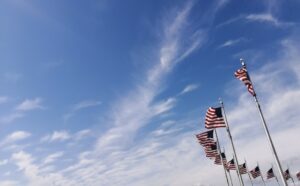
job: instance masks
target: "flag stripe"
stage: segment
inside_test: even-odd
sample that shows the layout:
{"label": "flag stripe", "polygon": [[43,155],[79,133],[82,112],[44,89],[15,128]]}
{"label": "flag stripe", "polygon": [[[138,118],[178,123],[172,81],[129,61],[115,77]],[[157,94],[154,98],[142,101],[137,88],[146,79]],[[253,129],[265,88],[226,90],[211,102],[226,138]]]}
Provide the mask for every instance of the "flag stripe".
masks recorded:
{"label": "flag stripe", "polygon": [[275,177],[275,175],[273,171],[273,168],[272,168],[268,170],[267,173],[267,179],[271,179],[271,178]]}
{"label": "flag stripe", "polygon": [[245,163],[241,165],[239,165],[239,168],[240,174],[246,174],[247,173],[246,164]]}
{"label": "flag stripe", "polygon": [[250,173],[254,179],[259,176],[261,175],[261,173],[259,168],[257,165],[257,167],[250,171]]}
{"label": "flag stripe", "polygon": [[221,107],[216,108],[210,107],[209,107],[206,114],[205,121],[205,127],[208,129],[218,128],[222,127],[226,127],[226,125],[224,119],[222,115],[222,112]]}

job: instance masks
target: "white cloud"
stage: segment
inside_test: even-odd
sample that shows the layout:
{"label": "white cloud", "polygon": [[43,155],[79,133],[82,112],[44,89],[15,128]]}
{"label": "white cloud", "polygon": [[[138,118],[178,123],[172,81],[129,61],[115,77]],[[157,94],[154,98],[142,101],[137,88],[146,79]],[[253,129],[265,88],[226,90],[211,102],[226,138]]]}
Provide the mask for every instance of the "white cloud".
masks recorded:
{"label": "white cloud", "polygon": [[60,151],[61,152],[57,152],[49,155],[45,158],[44,163],[44,164],[48,164],[52,163],[58,159],[59,158],[63,156],[64,154],[64,152]]}
{"label": "white cloud", "polygon": [[[176,101],[174,98],[170,98],[164,101],[155,101],[155,97],[159,92],[160,87],[166,75],[172,70],[175,65],[196,49],[201,46],[204,38],[202,32],[199,30],[193,33],[188,34],[188,31],[185,29],[188,24],[187,20],[193,4],[188,2],[185,7],[171,15],[163,22],[163,36],[161,44],[158,50],[158,61],[147,73],[144,82],[138,85],[136,89],[127,95],[122,100],[118,100],[115,108],[113,111],[113,119],[112,123],[114,127],[104,134],[98,139],[98,150],[104,151],[106,147],[110,149],[114,147],[121,148],[132,141],[138,130],[149,122],[153,118],[172,109],[175,105]],[[189,34],[192,38],[185,38]],[[186,39],[192,42],[185,43]]]}
{"label": "white cloud", "polygon": [[12,133],[5,138],[0,144],[2,145],[12,143],[23,140],[30,137],[31,135],[31,133],[24,131],[16,131]]}
{"label": "white cloud", "polygon": [[24,117],[24,114],[23,113],[15,112],[17,113],[13,113],[6,116],[2,116],[0,119],[0,122],[3,123],[10,123],[20,118]]}
{"label": "white cloud", "polygon": [[0,181],[0,185],[3,186],[18,186],[21,184],[19,182],[12,180],[2,180],[4,181]]}
{"label": "white cloud", "polygon": [[261,14],[251,14],[246,16],[245,18],[250,21],[255,21],[265,23],[269,23],[274,25],[275,26],[279,27],[290,26],[294,24],[280,21],[270,13],[263,13]]}
{"label": "white cloud", "polygon": [[3,159],[5,160],[0,161],[0,167],[2,165],[6,165],[8,163],[8,159]]}
{"label": "white cloud", "polygon": [[75,111],[86,108],[100,105],[102,103],[99,101],[90,100],[87,100],[83,101],[75,105],[73,109]]}
{"label": "white cloud", "polygon": [[27,99],[21,103],[21,104],[16,107],[16,110],[25,111],[33,110],[37,109],[41,109],[44,107],[41,105],[42,99],[40,98],[36,98],[31,100],[29,99]]}
{"label": "white cloud", "polygon": [[66,131],[54,131],[50,136],[50,134],[45,136],[40,140],[43,142],[50,142],[61,141],[65,141],[71,138],[71,135]]}
{"label": "white cloud", "polygon": [[84,138],[90,135],[91,135],[92,131],[89,129],[83,129],[85,130],[78,131],[78,132],[74,134],[74,139],[79,140]]}
{"label": "white cloud", "polygon": [[90,137],[92,135],[92,131],[89,129],[84,129],[72,134],[66,131],[55,131],[51,134],[48,134],[41,138],[40,142],[51,142],[60,141],[60,142],[72,139],[76,141],[81,140],[85,138]]}
{"label": "white cloud", "polygon": [[237,38],[239,39],[229,40],[228,40],[219,46],[218,48],[221,48],[233,46],[245,41],[247,40],[244,38]]}
{"label": "white cloud", "polygon": [[63,185],[67,186],[76,185],[76,182],[70,180],[66,180],[63,176],[58,173],[43,172],[39,165],[35,163],[35,159],[32,155],[28,153],[23,151],[19,151],[19,152],[12,154],[11,158],[12,162],[16,164],[21,172],[23,172],[24,175],[27,179],[28,184],[24,183],[21,185],[26,185],[37,186],[53,184],[58,185]]}
{"label": "white cloud", "polygon": [[100,101],[92,100],[86,100],[82,101],[76,104],[72,107],[71,111],[64,115],[64,119],[67,120],[71,118],[77,111],[91,107],[93,107],[101,105],[101,102]]}
{"label": "white cloud", "polygon": [[263,14],[251,14],[245,17],[249,20],[252,21],[267,22],[274,23],[272,24],[278,25],[279,23],[279,22],[272,14],[267,13]]}
{"label": "white cloud", "polygon": [[199,88],[199,85],[195,84],[192,84],[188,85],[181,91],[179,95],[182,95],[190,92],[195,90]]}

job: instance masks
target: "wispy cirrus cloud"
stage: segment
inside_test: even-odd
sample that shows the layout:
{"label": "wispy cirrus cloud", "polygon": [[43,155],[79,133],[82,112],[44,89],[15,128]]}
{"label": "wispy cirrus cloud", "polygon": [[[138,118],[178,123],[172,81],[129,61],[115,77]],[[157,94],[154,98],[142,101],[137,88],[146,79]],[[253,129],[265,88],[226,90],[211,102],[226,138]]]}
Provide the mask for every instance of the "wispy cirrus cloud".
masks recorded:
{"label": "wispy cirrus cloud", "polygon": [[71,134],[70,136],[69,132],[65,131],[55,131],[51,134],[49,134],[45,136],[41,139],[41,142],[50,142],[61,141],[59,142],[69,140],[71,138]]}
{"label": "wispy cirrus cloud", "polygon": [[[26,116],[26,112],[34,110],[44,109],[46,107],[42,106],[42,99],[40,98],[35,98],[33,99],[26,99],[15,107],[13,112],[10,113],[6,115],[0,117],[0,123],[7,124],[7,123],[11,123],[20,118],[24,118],[22,117]],[[0,104],[1,102],[3,103],[7,101],[9,99],[6,97],[0,97]]]}
{"label": "wispy cirrus cloud", "polygon": [[197,84],[190,84],[186,86],[179,94],[180,95],[186,94],[195,90],[199,88],[199,85]]}
{"label": "wispy cirrus cloud", "polygon": [[6,165],[8,163],[8,159],[3,159],[5,160],[0,161],[0,167],[2,165]]}
{"label": "wispy cirrus cloud", "polygon": [[43,173],[41,166],[43,166],[35,163],[36,158],[30,154],[24,151],[18,151],[20,152],[13,153],[11,157],[11,161],[15,163],[19,170],[23,172],[24,175],[32,186],[49,185],[49,183],[55,183],[58,185],[68,185],[68,186],[72,185],[76,185],[76,182],[69,180],[65,179],[61,174],[57,173],[50,173],[52,172]]}
{"label": "wispy cirrus cloud", "polygon": [[31,135],[31,133],[24,131],[16,131],[12,133],[7,136],[6,137],[5,139],[0,142],[0,146],[7,145],[5,144],[10,144],[15,142],[23,140],[30,137]]}
{"label": "wispy cirrus cloud", "polygon": [[64,120],[67,120],[71,118],[77,111],[88,108],[93,107],[94,107],[98,106],[102,104],[102,102],[94,100],[86,100],[82,101],[74,105],[68,113],[64,115]]}
{"label": "wispy cirrus cloud", "polygon": [[75,133],[71,133],[65,130],[58,131],[54,131],[50,134],[48,134],[41,138],[40,142],[63,142],[69,140],[75,140],[77,141],[91,136],[92,132],[90,129],[84,129]]}
{"label": "wispy cirrus cloud", "polygon": [[262,13],[260,14],[251,14],[246,16],[245,19],[249,21],[254,21],[264,23],[269,23],[275,26],[280,27],[284,27],[293,25],[292,23],[284,22],[283,22],[279,20],[270,13]]}
{"label": "wispy cirrus cloud", "polygon": [[10,115],[2,116],[0,119],[0,123],[4,123],[4,124],[13,122],[14,121],[25,116],[23,113],[16,112],[14,113],[8,114]]}
{"label": "wispy cirrus cloud", "polygon": [[61,152],[57,152],[49,155],[45,158],[43,162],[44,164],[48,164],[52,163],[58,159],[59,158],[63,156],[64,154],[64,152],[60,151]]}
{"label": "wispy cirrus cloud", "polygon": [[172,98],[161,101],[155,102],[155,97],[158,93],[163,81],[165,77],[173,68],[177,63],[181,61],[192,52],[201,46],[204,39],[201,30],[189,34],[193,37],[190,43],[185,43],[183,39],[186,35],[188,31],[184,29],[188,23],[189,14],[193,6],[192,2],[188,2],[184,8],[167,17],[163,23],[163,36],[161,44],[157,52],[158,54],[158,61],[154,63],[153,67],[147,72],[143,83],[138,85],[136,89],[130,93],[122,100],[118,100],[118,107],[112,112],[116,113],[112,122],[115,127],[113,127],[98,139],[98,148],[103,150],[107,147],[111,148],[113,146],[121,147],[132,140],[137,130],[148,123],[154,117],[171,109],[175,106],[175,99]]}
{"label": "wispy cirrus cloud", "polygon": [[280,28],[286,28],[295,25],[295,24],[296,23],[283,21],[277,18],[271,11],[266,11],[268,12],[257,13],[247,14],[243,14],[230,19],[224,22],[217,25],[216,27],[219,28],[224,26],[229,25],[238,21],[255,22],[262,23],[266,23],[274,26]]}
{"label": "wispy cirrus cloud", "polygon": [[16,181],[12,180],[2,180],[4,181],[0,181],[0,185],[5,186],[18,186],[20,183]]}
{"label": "wispy cirrus cloud", "polygon": [[247,41],[247,39],[243,38],[240,38],[236,39],[231,39],[226,41],[222,44],[219,46],[217,47],[220,48],[221,48],[233,46],[239,44],[239,43]]}
{"label": "wispy cirrus cloud", "polygon": [[27,111],[39,109],[43,109],[44,107],[40,104],[42,103],[42,99],[40,98],[37,98],[33,99],[27,99],[25,100],[16,107],[16,110],[21,111]]}

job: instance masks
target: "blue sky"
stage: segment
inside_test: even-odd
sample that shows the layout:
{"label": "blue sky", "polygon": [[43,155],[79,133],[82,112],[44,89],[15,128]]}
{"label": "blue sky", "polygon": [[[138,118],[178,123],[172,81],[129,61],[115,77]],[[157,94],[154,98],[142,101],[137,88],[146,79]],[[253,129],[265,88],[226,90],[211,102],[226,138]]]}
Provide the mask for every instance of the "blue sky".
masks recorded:
{"label": "blue sky", "polygon": [[[75,185],[104,186],[149,186],[224,185],[225,179],[221,168],[206,158],[194,135],[204,130],[204,116],[208,106],[217,106],[219,97],[223,98],[240,162],[246,159],[250,169],[259,161],[262,170],[266,172],[274,162],[252,98],[242,83],[234,79],[233,72],[240,67],[239,58],[245,59],[262,106],[284,169],[289,166],[292,174],[300,169],[299,148],[298,148],[300,93],[299,15],[300,3],[295,0],[238,1],[228,0],[203,1],[199,0],[124,1],[106,0],[73,1],[1,0],[0,5],[0,85],[0,150],[0,185],[7,186]],[[229,158],[232,153],[225,131],[220,128],[221,144]],[[238,183],[236,175],[232,174],[234,182]],[[255,180],[255,185],[260,185],[259,180]],[[277,185],[272,179],[269,184]],[[245,177],[245,184],[250,181]]]}

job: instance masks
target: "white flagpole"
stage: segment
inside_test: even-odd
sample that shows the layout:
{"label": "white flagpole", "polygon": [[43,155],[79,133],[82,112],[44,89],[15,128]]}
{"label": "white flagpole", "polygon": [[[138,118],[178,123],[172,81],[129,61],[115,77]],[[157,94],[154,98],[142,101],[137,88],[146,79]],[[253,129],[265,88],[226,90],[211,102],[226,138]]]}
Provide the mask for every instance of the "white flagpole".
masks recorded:
{"label": "white flagpole", "polygon": [[[226,170],[229,176],[230,180],[231,186],[233,186],[232,178],[230,172],[230,171],[231,170],[227,169]],[[225,155],[225,149],[223,147],[223,151]]]}
{"label": "white flagpole", "polygon": [[221,160],[223,166],[226,179],[227,183],[228,186],[229,186],[229,181],[226,173],[226,169],[224,163],[221,150],[218,137],[217,132],[217,131],[215,128],[214,130],[216,137],[217,144],[218,152],[220,156]]}
{"label": "white flagpole", "polygon": [[[259,112],[264,129],[266,134],[269,141],[270,146],[273,153],[273,155],[276,161],[275,161],[281,177],[282,181],[284,184],[284,186],[288,186],[283,174],[283,172],[278,156],[276,151],[272,140],[266,123],[265,119],[263,115],[262,110],[257,97],[256,94],[252,97],[254,97],[256,104],[257,108]],[[243,66],[246,66],[244,61],[245,60],[241,59],[240,60]],[[247,73],[249,74],[248,71]],[[249,79],[250,81],[250,76]],[[253,84],[252,85],[253,87]]]}
{"label": "white flagpole", "polygon": [[275,176],[275,178],[279,186],[280,186],[277,176]]}
{"label": "white flagpole", "polygon": [[231,184],[233,186],[233,183],[230,171],[231,170],[227,170],[227,172],[228,172]]}
{"label": "white flagpole", "polygon": [[257,165],[259,169],[261,178],[264,184],[264,186],[266,186],[265,182],[263,178],[262,172],[259,166],[258,162],[257,161]]}
{"label": "white flagpole", "polygon": [[239,167],[238,160],[235,149],[233,142],[232,136],[231,135],[230,130],[227,119],[224,107],[224,104],[220,97],[220,103],[221,105],[224,118],[224,120],[225,122],[228,135],[229,139],[230,137],[231,145],[233,150],[234,156],[234,160],[236,168],[236,170],[239,180],[241,186],[244,186],[244,183],[242,177],[240,173]]}
{"label": "white flagpole", "polygon": [[294,186],[295,186],[295,183],[293,179],[291,174],[290,173],[289,165],[288,164],[289,175],[292,181]]}
{"label": "white flagpole", "polygon": [[248,169],[247,163],[245,158],[244,157],[246,167],[247,175],[248,175],[252,186],[253,186],[253,183],[250,175]]}
{"label": "white flagpole", "polygon": [[279,186],[280,186],[278,179],[274,172],[273,167],[273,163],[272,166],[272,170],[275,178]]}

